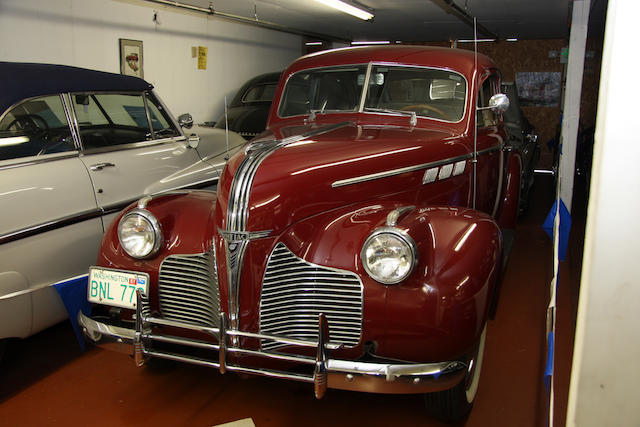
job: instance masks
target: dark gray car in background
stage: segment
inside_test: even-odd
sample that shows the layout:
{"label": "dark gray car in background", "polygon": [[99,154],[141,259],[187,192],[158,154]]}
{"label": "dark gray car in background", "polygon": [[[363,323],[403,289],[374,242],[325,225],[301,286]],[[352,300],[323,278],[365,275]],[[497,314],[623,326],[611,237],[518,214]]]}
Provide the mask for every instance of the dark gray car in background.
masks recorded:
{"label": "dark gray car in background", "polygon": [[534,170],[539,159],[540,155],[540,147],[538,143],[538,136],[534,128],[523,113],[520,106],[517,87],[514,82],[502,82],[502,92],[508,96],[510,103],[508,110],[503,113],[504,123],[508,136],[510,145],[521,154],[522,162],[522,175],[519,208],[522,213],[526,208],[530,190],[534,182]]}
{"label": "dark gray car in background", "polygon": [[227,114],[226,121],[224,113],[213,126],[224,129],[228,125],[228,129],[238,133],[246,139],[251,139],[263,131],[264,131],[272,100],[281,72],[273,72],[256,76],[245,83],[239,90],[227,108]]}

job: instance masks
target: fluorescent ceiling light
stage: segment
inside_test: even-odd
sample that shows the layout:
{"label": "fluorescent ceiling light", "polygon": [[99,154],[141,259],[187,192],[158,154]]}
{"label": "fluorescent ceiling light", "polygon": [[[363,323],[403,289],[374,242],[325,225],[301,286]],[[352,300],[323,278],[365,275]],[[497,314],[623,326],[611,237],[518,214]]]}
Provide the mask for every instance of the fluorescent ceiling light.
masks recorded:
{"label": "fluorescent ceiling light", "polygon": [[519,40],[516,38],[507,38],[506,41],[509,42],[516,42]]}
{"label": "fluorescent ceiling light", "polygon": [[472,43],[477,41],[478,42],[494,42],[497,40],[495,39],[476,39],[478,40],[470,39],[465,39],[461,40],[456,40],[460,43]]}
{"label": "fluorescent ceiling light", "polygon": [[319,46],[323,44],[323,42],[317,41],[315,42],[306,42],[305,45],[308,46]]}
{"label": "fluorescent ceiling light", "polygon": [[365,10],[344,2],[340,0],[315,0],[318,2],[341,11],[345,13],[349,14],[363,20],[368,20],[373,19],[374,15],[368,11]]}
{"label": "fluorescent ceiling light", "polygon": [[390,41],[354,41],[350,43],[353,45],[381,45],[390,44]]}

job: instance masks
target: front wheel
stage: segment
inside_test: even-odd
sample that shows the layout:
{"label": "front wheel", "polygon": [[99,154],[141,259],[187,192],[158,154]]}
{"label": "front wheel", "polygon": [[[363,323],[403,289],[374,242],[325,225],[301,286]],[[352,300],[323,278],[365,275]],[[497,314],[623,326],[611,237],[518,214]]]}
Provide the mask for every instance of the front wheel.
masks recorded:
{"label": "front wheel", "polygon": [[438,392],[430,393],[424,395],[425,405],[428,413],[436,418],[445,421],[456,421],[465,418],[469,413],[472,407],[477,391],[482,364],[485,344],[486,332],[486,325],[485,323],[474,357],[470,359],[468,371],[464,378],[457,385],[450,389]]}

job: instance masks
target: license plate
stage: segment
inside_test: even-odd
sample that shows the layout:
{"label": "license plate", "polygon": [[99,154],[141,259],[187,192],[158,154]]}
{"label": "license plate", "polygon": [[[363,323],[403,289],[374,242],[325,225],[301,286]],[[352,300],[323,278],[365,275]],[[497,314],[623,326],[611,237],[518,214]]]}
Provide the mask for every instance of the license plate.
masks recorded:
{"label": "license plate", "polygon": [[89,301],[95,303],[131,309],[136,309],[136,290],[139,289],[146,295],[148,291],[149,275],[145,273],[132,272],[102,268],[90,267],[89,276],[89,280],[87,292]]}

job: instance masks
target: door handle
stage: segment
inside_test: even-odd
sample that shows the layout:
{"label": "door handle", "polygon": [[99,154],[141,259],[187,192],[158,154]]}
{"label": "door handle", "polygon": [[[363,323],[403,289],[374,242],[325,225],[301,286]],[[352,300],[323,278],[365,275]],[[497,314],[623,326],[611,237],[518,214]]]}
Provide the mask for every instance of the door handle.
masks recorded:
{"label": "door handle", "polygon": [[100,163],[92,165],[88,168],[93,171],[98,171],[103,169],[106,167],[115,167],[115,164],[108,162],[103,162],[105,163]]}

